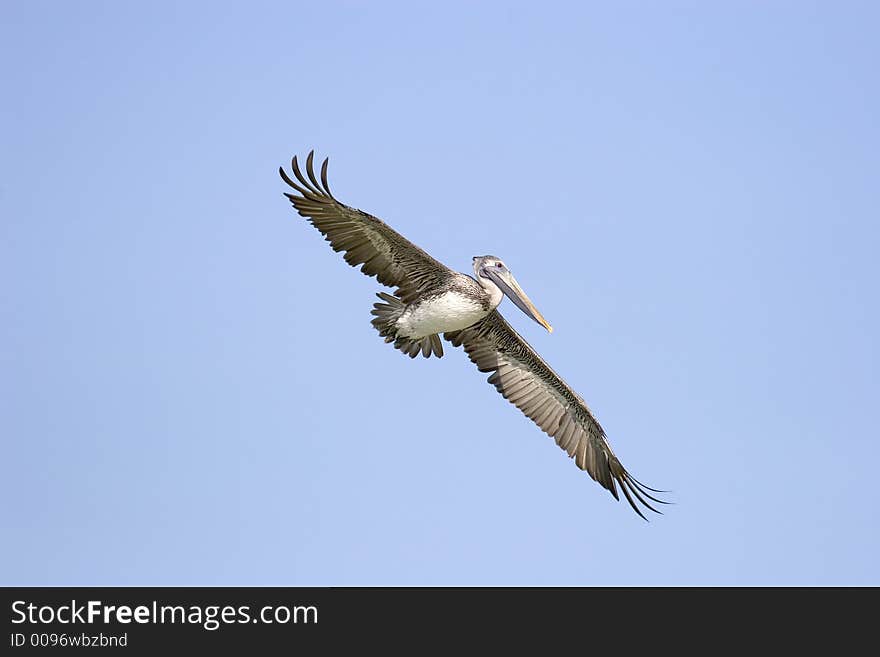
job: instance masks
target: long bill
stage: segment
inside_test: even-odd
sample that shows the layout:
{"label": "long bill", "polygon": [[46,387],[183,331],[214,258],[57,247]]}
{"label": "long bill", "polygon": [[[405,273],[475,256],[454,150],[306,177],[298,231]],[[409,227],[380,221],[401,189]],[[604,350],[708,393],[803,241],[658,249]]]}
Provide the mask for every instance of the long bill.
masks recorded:
{"label": "long bill", "polygon": [[494,283],[495,282],[505,295],[521,310],[535,321],[543,326],[550,332],[552,332],[552,327],[545,319],[537,309],[512,275],[508,270],[496,271],[488,267],[486,272]]}

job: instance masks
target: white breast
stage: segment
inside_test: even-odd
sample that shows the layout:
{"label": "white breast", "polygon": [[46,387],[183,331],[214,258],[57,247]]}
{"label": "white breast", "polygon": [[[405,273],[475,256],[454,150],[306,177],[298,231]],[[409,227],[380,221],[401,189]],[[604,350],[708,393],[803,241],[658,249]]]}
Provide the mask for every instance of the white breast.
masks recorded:
{"label": "white breast", "polygon": [[413,338],[418,338],[433,334],[459,330],[474,324],[489,314],[479,301],[457,292],[447,292],[441,295],[412,304],[401,316],[396,323],[398,334]]}

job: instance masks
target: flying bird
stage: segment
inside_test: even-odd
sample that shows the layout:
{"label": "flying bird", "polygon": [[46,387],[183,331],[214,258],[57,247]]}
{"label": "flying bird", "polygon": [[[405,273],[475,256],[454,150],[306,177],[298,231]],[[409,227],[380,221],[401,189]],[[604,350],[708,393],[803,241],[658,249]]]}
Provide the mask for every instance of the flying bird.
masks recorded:
{"label": "flying bird", "polygon": [[650,493],[663,493],[638,481],[624,468],[612,450],[605,433],[583,399],[561,379],[496,310],[505,294],[521,311],[551,332],[552,328],[531,301],[501,258],[491,255],[473,257],[473,277],[451,270],[374,216],[341,203],[333,196],[327,181],[328,158],[323,161],[319,181],[314,171],[314,150],[307,156],[304,175],[295,156],[291,163],[293,178],[281,166],[279,175],[296,193],[285,192],[295,209],[323,234],[334,250],[342,253],[346,262],[394,290],[393,294],[379,292],[380,303],[374,303],[372,324],[386,341],[411,358],[421,355],[443,357],[442,337],[456,347],[461,346],[480,372],[489,373],[488,382],[551,437],[577,465],[619,500],[618,486],[633,509],[646,520],[642,508],[660,513],[650,502],[667,504]]}

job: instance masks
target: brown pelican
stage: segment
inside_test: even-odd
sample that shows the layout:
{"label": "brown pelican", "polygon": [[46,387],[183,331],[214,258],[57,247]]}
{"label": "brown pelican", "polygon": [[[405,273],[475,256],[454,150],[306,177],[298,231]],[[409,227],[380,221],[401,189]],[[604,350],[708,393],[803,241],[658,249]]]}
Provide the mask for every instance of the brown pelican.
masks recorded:
{"label": "brown pelican", "polygon": [[552,328],[530,300],[503,261],[494,255],[473,257],[474,278],[449,269],[375,217],[336,201],[327,182],[327,159],[322,163],[319,182],[313,169],[314,151],[307,156],[304,176],[295,156],[291,162],[295,181],[280,167],[281,178],[298,193],[285,193],[299,213],[317,228],[336,252],[343,251],[346,262],[389,287],[397,288],[393,294],[377,293],[382,302],[374,304],[372,323],[382,337],[411,358],[444,355],[440,335],[457,347],[461,346],[480,371],[491,374],[487,381],[550,436],[589,475],[619,500],[617,484],[634,510],[646,520],[638,504],[660,514],[649,501],[667,504],[647,491],[662,493],[639,482],[623,467],[608,443],[606,434],[582,398],[562,380],[496,310],[505,294],[527,315],[551,332]]}

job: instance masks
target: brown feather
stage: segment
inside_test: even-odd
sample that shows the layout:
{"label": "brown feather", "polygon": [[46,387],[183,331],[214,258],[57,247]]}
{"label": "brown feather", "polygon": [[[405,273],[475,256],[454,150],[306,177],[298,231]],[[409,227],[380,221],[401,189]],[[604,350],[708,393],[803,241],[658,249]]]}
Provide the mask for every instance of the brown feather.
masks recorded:
{"label": "brown feather", "polygon": [[462,346],[480,371],[492,373],[487,379],[500,393],[531,419],[574,459],[577,466],[588,472],[592,478],[618,498],[617,485],[622,489],[627,500],[635,511],[644,519],[643,507],[659,513],[648,501],[664,504],[668,503],[651,495],[648,491],[661,492],[643,485],[632,477],[620,463],[611,448],[604,431],[586,404],[536,353],[496,310],[480,322],[470,327],[443,336],[457,346]]}
{"label": "brown feather", "polygon": [[376,217],[341,203],[331,194],[327,178],[328,159],[321,164],[320,181],[314,172],[314,150],[307,155],[304,175],[295,156],[291,163],[292,177],[281,167],[280,174],[285,183],[299,194],[286,193],[296,210],[322,233],[335,251],[345,251],[345,261],[354,266],[364,265],[361,269],[367,275],[374,276],[384,285],[397,288],[396,294],[405,304],[442,285],[447,278],[456,274],[402,236]]}

